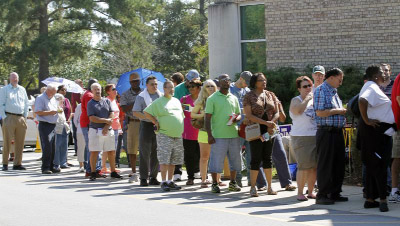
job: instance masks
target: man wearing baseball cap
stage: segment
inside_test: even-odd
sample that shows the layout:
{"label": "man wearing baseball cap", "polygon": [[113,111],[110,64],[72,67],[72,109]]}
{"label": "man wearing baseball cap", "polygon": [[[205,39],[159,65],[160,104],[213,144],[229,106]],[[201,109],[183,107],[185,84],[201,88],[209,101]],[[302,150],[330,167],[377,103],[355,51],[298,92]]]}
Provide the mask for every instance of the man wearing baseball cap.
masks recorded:
{"label": "man wearing baseball cap", "polygon": [[[193,69],[186,74],[185,78],[186,78],[184,83],[181,83],[175,87],[174,93],[174,97],[180,100],[182,97],[190,94],[188,88],[189,84],[191,81],[200,79],[199,73],[197,70]],[[175,168],[173,181],[180,181],[181,179],[182,172],[181,167],[183,166],[179,165],[176,165]],[[199,169],[197,169],[196,172],[199,172]]]}
{"label": "man wearing baseball cap", "polygon": [[314,85],[313,90],[317,87],[323,83],[325,76],[325,68],[323,66],[319,65],[318,65],[313,68],[312,77],[314,81]]}

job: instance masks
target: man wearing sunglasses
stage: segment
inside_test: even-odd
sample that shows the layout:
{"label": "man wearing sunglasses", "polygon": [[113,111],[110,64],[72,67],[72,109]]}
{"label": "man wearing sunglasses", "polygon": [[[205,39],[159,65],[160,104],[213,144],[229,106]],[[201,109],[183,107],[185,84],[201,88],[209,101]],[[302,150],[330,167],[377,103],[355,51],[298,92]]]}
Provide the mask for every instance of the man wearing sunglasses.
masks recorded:
{"label": "man wearing sunglasses", "polygon": [[218,185],[217,176],[218,173],[222,173],[225,156],[228,156],[231,173],[230,171],[230,176],[229,191],[239,191],[241,190],[236,181],[236,174],[241,172],[240,141],[238,135],[238,129],[237,122],[241,120],[241,115],[239,102],[237,98],[229,92],[231,80],[228,74],[223,74],[219,76],[220,90],[211,95],[207,100],[205,112],[205,125],[208,136],[208,143],[211,144],[211,151],[209,163],[209,170],[212,176],[213,182],[211,190],[214,193],[220,193],[220,189]]}
{"label": "man wearing sunglasses", "polygon": [[138,182],[138,176],[136,173],[136,160],[139,147],[139,132],[140,122],[139,118],[135,117],[132,112],[133,107],[137,97],[142,90],[140,88],[140,77],[138,73],[134,72],[130,76],[130,82],[131,88],[123,93],[121,96],[121,106],[127,117],[128,124],[127,129],[127,144],[125,144],[127,149],[126,151],[128,155],[130,162],[132,172],[129,179],[129,183]]}

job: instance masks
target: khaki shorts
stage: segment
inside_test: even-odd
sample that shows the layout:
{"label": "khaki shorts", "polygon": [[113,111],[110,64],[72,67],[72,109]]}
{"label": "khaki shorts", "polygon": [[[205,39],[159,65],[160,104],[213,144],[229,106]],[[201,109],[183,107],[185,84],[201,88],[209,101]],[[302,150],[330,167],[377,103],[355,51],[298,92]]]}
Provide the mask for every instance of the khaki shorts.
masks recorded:
{"label": "khaki shorts", "polygon": [[139,147],[139,137],[140,121],[136,121],[130,120],[128,124],[127,137],[127,154],[137,155]]}
{"label": "khaki shorts", "polygon": [[392,154],[392,158],[400,158],[400,133],[399,131],[397,132],[393,135],[393,141]]}
{"label": "khaki shorts", "polygon": [[113,130],[109,130],[107,136],[103,136],[100,131],[96,130],[98,129],[89,128],[88,136],[89,138],[89,152],[95,151],[98,152],[102,151],[105,152],[111,151],[115,151],[115,137],[114,132]]}
{"label": "khaki shorts", "polygon": [[291,136],[291,141],[294,154],[295,152],[295,157],[297,161],[297,165],[298,169],[303,170],[315,168],[317,167],[317,156],[316,141],[316,137],[314,136]]}

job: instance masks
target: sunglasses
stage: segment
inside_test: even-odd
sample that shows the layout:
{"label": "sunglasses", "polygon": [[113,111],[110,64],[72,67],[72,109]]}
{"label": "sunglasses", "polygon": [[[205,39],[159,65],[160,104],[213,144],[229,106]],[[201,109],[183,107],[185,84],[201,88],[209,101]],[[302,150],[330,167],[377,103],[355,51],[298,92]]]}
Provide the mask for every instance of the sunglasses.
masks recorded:
{"label": "sunglasses", "polygon": [[116,88],[112,88],[112,91],[116,91]]}
{"label": "sunglasses", "polygon": [[308,84],[310,85],[305,85],[301,87],[304,88],[304,89],[312,87],[312,85]]}

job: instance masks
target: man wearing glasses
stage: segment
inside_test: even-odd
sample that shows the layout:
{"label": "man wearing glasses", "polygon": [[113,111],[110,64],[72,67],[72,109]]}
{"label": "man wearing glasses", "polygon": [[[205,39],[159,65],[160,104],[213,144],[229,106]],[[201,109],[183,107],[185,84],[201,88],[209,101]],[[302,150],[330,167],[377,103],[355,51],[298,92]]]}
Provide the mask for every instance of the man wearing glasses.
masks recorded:
{"label": "man wearing glasses", "polygon": [[219,76],[220,90],[211,95],[207,100],[206,109],[205,125],[208,136],[208,143],[211,144],[211,151],[209,165],[209,170],[212,175],[213,182],[211,190],[214,193],[220,193],[220,189],[217,182],[217,174],[222,173],[225,156],[228,156],[231,173],[230,171],[230,176],[229,191],[239,191],[241,190],[236,181],[236,174],[241,172],[240,140],[238,136],[238,129],[237,122],[241,120],[241,113],[238,98],[229,92],[231,80],[227,74],[223,74]]}
{"label": "man wearing glasses", "polygon": [[[144,109],[157,99],[162,96],[161,92],[157,88],[157,79],[153,76],[149,76],[146,80],[146,88],[137,96],[132,110],[134,116],[140,119],[139,145],[140,157],[140,164],[139,168],[140,174],[140,186],[156,185],[160,185],[160,183],[157,179],[156,180],[159,168],[159,163],[157,157],[157,146],[155,130],[153,123],[147,118],[143,112]],[[150,180],[149,177],[149,171],[150,173]]]}
{"label": "man wearing glasses", "polygon": [[130,82],[131,88],[123,93],[121,96],[121,106],[123,110],[127,116],[128,120],[127,139],[127,151],[128,157],[130,161],[132,173],[129,179],[129,183],[138,182],[138,176],[136,173],[136,159],[139,147],[139,134],[140,120],[132,114],[132,109],[136,100],[137,96],[141,93],[140,84],[140,77],[138,73],[134,72],[130,76]]}
{"label": "man wearing glasses", "polygon": [[345,147],[343,133],[342,129],[345,124],[345,118],[346,110],[343,106],[341,101],[337,93],[337,89],[342,83],[344,74],[339,68],[335,68],[328,71],[324,82],[314,90],[314,109],[316,112],[316,120],[317,124],[316,143],[318,156],[317,173],[317,181],[319,189],[316,200],[316,204],[329,205],[339,202],[348,201],[348,198],[340,195],[342,185],[345,171]]}

